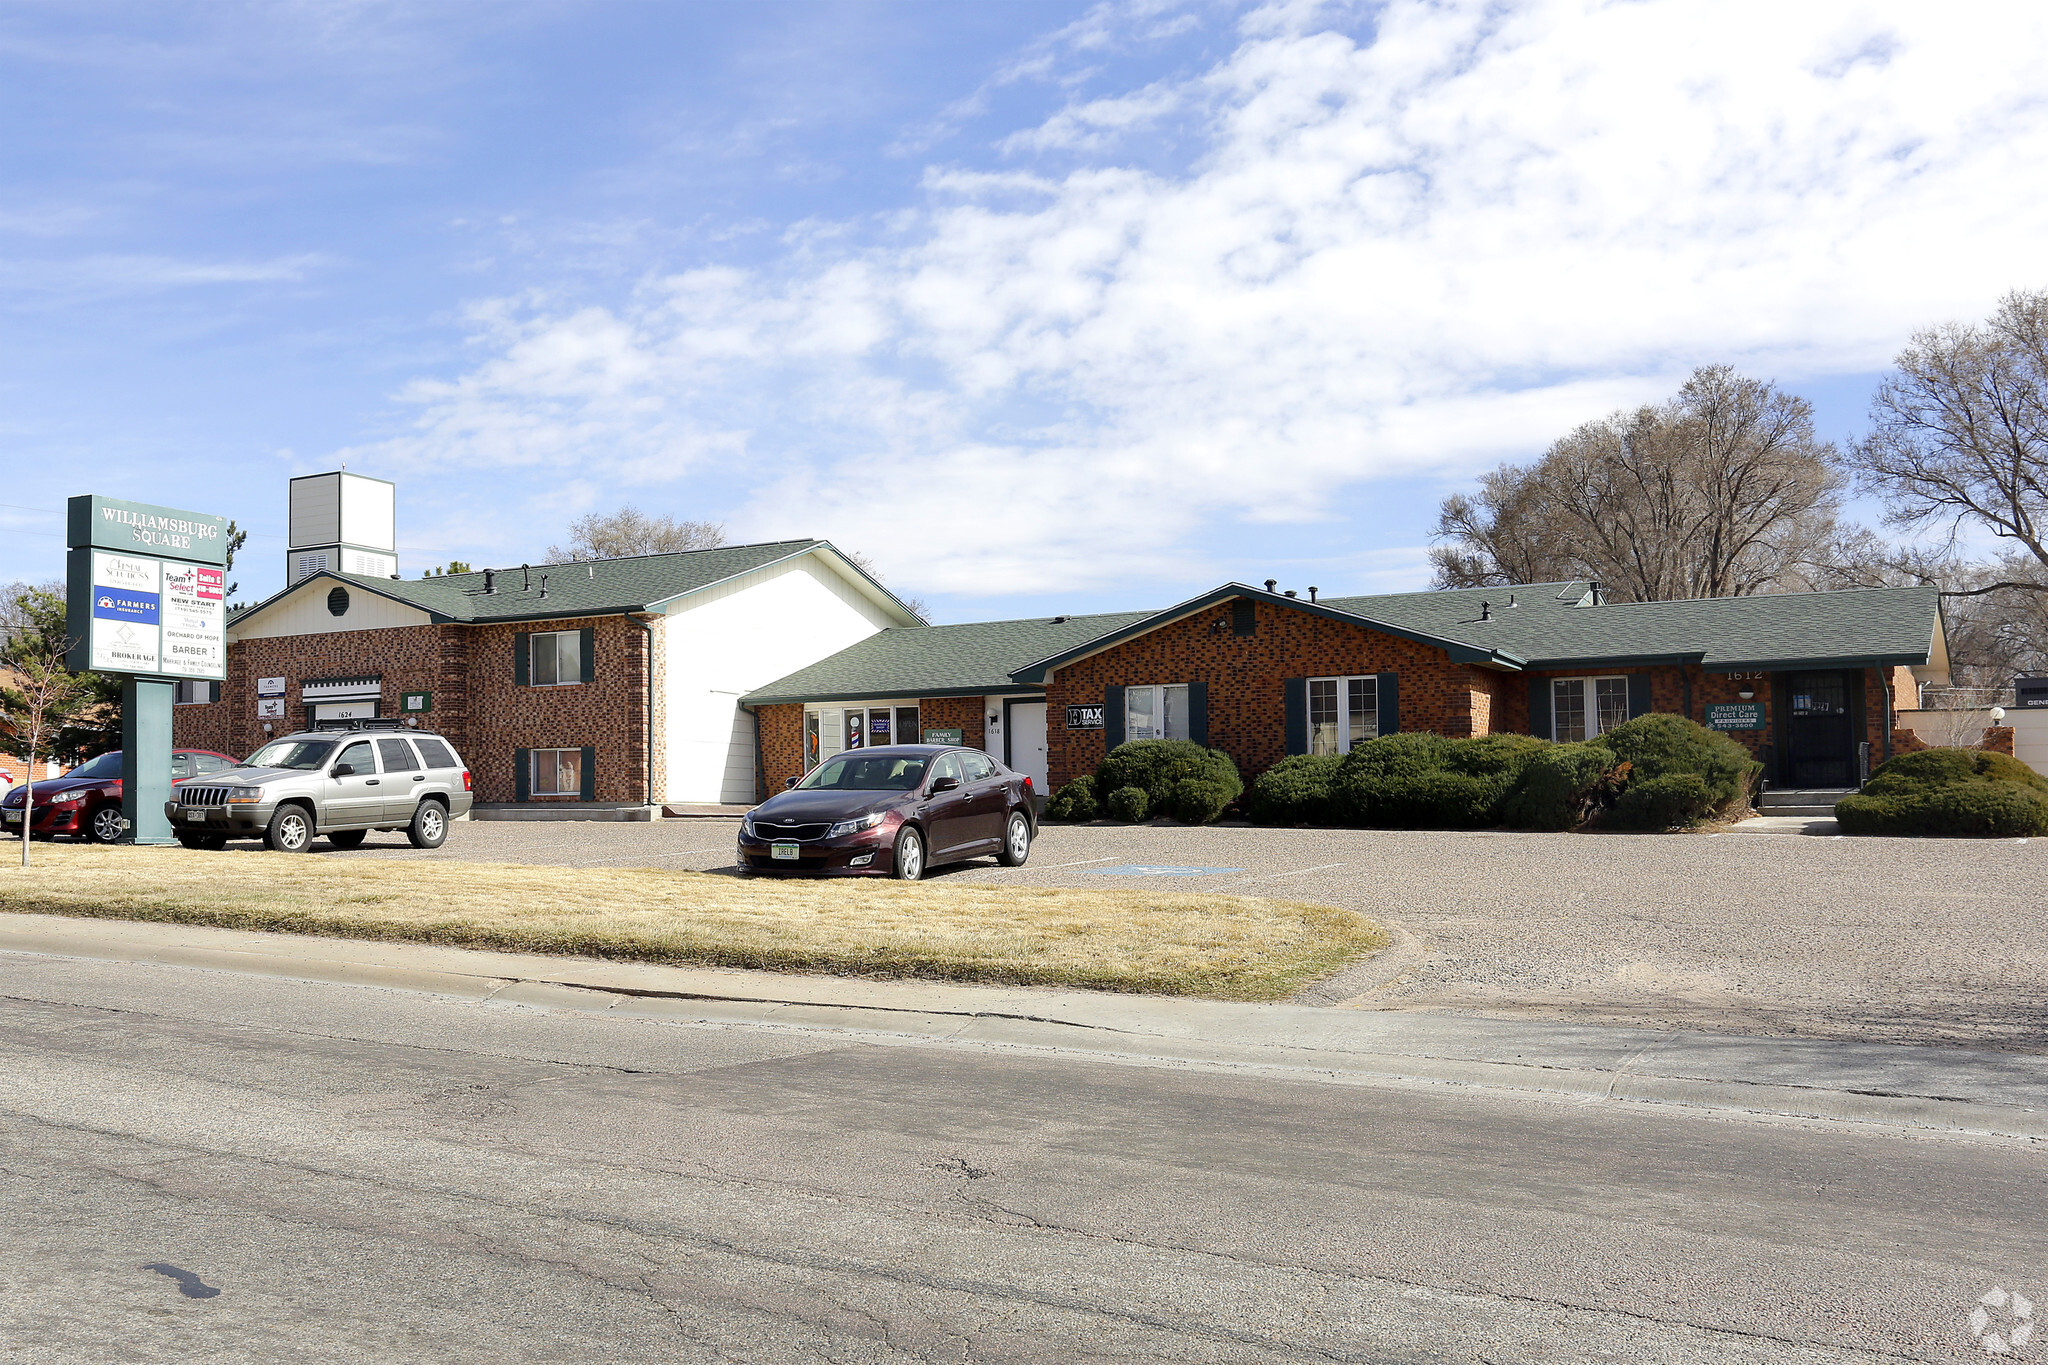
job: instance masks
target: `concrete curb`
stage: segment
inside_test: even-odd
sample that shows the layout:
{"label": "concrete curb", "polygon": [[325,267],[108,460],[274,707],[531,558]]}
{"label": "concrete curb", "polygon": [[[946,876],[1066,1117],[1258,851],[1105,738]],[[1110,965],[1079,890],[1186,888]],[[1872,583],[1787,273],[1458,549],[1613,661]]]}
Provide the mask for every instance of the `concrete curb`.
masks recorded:
{"label": "concrete curb", "polygon": [[[1336,1009],[898,981],[871,981],[652,965],[135,922],[9,913],[0,916],[0,952],[169,966],[435,994],[476,1001],[673,1020],[838,1033],[869,1042],[999,1048],[1131,1064],[1255,1072],[1323,1082],[1440,1084],[2033,1139],[2048,1138],[2048,1104],[2006,1104],[1931,1091],[1921,1049],[1848,1044],[1844,1066],[1827,1065],[1830,1045],[1696,1035],[1702,1042],[1765,1056],[1778,1081],[1682,1073],[1633,1041],[1656,1036],[1631,1030],[1521,1028],[1509,1021],[1438,1020]],[[1993,1078],[2018,1071],[2025,1096],[2048,1094],[2048,1059],[1999,1057]],[[1708,1053],[1679,1041],[1671,1059],[1698,1069]],[[1885,1064],[1905,1056],[1905,1085],[1869,1063],[1872,1054]],[[1615,1061],[1586,1065],[1588,1038]],[[1549,1058],[1532,1052],[1555,1035],[1568,1035]]]}

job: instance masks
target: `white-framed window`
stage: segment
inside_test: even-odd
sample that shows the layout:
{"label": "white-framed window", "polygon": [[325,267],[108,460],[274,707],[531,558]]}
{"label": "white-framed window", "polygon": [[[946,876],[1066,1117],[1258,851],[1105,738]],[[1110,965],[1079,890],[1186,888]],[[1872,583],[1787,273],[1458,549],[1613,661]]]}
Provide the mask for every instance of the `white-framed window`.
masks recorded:
{"label": "white-framed window", "polygon": [[857,706],[807,706],[805,713],[805,767],[807,771],[825,759],[846,750],[895,744],[923,743],[920,710],[916,703],[897,702]]}
{"label": "white-framed window", "polygon": [[1553,679],[1551,683],[1552,738],[1561,743],[1582,742],[1613,729],[1629,719],[1628,680],[1626,676]]}
{"label": "white-framed window", "polygon": [[174,682],[173,705],[205,704],[212,700],[211,691],[213,683],[203,680],[181,680]]}
{"label": "white-framed window", "polygon": [[1307,681],[1309,721],[1309,753],[1314,754],[1341,754],[1379,735],[1377,676],[1357,676],[1312,678]]}
{"label": "white-framed window", "polygon": [[531,751],[530,794],[535,795],[582,795],[582,754],[579,748],[563,749],[538,749]]}
{"label": "white-framed window", "polygon": [[531,659],[530,677],[533,686],[558,686],[578,684],[583,680],[579,631],[534,633],[530,637]]}
{"label": "white-framed window", "polygon": [[1130,741],[1145,739],[1189,740],[1189,689],[1186,684],[1127,687],[1125,693],[1125,740]]}

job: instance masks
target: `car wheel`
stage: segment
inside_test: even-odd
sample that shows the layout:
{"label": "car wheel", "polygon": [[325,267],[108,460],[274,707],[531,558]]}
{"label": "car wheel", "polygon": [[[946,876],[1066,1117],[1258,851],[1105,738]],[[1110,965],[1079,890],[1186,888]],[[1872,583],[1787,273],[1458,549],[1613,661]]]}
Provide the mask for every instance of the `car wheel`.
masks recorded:
{"label": "car wheel", "polygon": [[332,831],[326,836],[330,844],[337,849],[348,850],[360,847],[366,838],[367,830],[346,830],[344,831]]}
{"label": "car wheel", "polygon": [[265,833],[265,844],[271,851],[293,853],[307,851],[313,836],[313,821],[304,808],[294,805],[286,805],[278,808],[271,819]]}
{"label": "car wheel", "polygon": [[446,840],[448,822],[447,813],[437,800],[421,800],[406,831],[409,842],[415,849],[430,849],[440,847]]}
{"label": "car wheel", "polygon": [[107,844],[119,842],[124,832],[121,806],[105,805],[93,812],[88,821],[88,836],[92,842]]}
{"label": "car wheel", "polygon": [[905,827],[899,835],[894,848],[893,863],[893,875],[898,880],[919,881],[925,872],[925,848],[923,839],[918,830],[912,827]]}
{"label": "car wheel", "polygon": [[1011,812],[1006,828],[1003,846],[999,854],[999,862],[1004,866],[1015,867],[1023,865],[1028,857],[1032,841],[1031,828],[1025,816],[1020,812]]}

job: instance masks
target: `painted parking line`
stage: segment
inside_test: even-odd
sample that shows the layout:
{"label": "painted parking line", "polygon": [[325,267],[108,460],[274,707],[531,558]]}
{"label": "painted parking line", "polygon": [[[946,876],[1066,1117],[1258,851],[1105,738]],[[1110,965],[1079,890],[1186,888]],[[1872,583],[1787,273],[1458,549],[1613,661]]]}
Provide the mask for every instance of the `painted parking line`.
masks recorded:
{"label": "painted parking line", "polygon": [[1055,865],[1052,870],[1082,866],[1086,866],[1094,863],[1111,862],[1115,859],[1106,857],[1088,860],[1083,860],[1066,864]]}
{"label": "painted parking line", "polygon": [[1256,877],[1247,880],[1267,879],[1299,875],[1342,867],[1343,863],[1334,863],[1297,870],[1272,874],[1267,874],[1263,877]]}
{"label": "painted parking line", "polygon": [[1243,868],[1152,865],[1140,865],[1133,864],[1101,868],[1091,868],[1080,875],[1097,875],[1159,877],[1201,877],[1242,872]]}

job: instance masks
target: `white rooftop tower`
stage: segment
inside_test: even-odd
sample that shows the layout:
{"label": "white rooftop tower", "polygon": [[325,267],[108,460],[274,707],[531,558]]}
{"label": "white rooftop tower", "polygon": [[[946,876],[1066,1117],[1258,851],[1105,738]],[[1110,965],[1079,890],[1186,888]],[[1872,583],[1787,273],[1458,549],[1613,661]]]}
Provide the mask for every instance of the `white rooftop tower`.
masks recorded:
{"label": "white rooftop tower", "polygon": [[289,483],[287,586],[318,572],[335,571],[381,577],[397,577],[398,565],[395,550],[395,485],[391,482],[342,471],[292,478]]}

